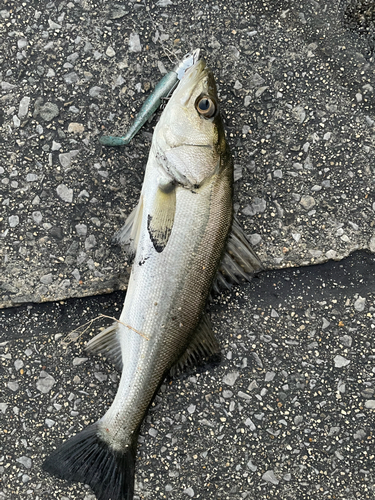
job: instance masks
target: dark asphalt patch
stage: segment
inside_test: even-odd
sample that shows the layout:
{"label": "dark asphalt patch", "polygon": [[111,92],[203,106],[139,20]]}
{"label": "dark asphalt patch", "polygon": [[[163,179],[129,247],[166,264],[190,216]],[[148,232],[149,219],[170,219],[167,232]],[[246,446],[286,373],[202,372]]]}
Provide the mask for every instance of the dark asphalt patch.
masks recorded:
{"label": "dark asphalt patch", "polygon": [[[373,427],[375,403],[375,359],[374,256],[359,251],[344,261],[315,266],[262,273],[250,283],[218,296],[211,306],[213,326],[222,348],[222,360],[219,365],[202,367],[183,376],[167,380],[162,386],[142,426],[137,455],[136,498],[275,499],[372,499],[375,493]],[[90,492],[84,485],[70,485],[44,473],[40,467],[45,456],[59,443],[99,418],[112,402],[118,384],[118,375],[112,366],[100,357],[88,358],[83,349],[83,341],[96,332],[95,322],[79,343],[62,348],[61,341],[71,330],[102,313],[118,318],[124,294],[117,294],[38,305],[33,304],[1,311],[1,370],[3,389],[0,399],[1,441],[0,466],[2,499],[91,499]],[[101,319],[103,325],[112,320]]]}

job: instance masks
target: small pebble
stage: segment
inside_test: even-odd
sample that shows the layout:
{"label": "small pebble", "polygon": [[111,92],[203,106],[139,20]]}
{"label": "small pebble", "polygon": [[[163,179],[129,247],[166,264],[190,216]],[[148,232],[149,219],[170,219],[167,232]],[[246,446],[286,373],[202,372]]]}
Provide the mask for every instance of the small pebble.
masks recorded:
{"label": "small pebble", "polygon": [[253,472],[255,472],[258,468],[257,466],[252,463],[252,460],[249,460],[247,463],[247,467]]}
{"label": "small pebble", "polygon": [[40,279],[40,282],[46,285],[47,285],[51,284],[53,280],[53,277],[52,273],[48,273],[50,274],[43,275]]}
{"label": "small pebble", "polygon": [[245,423],[245,424],[251,431],[255,431],[256,429],[256,427],[252,420],[249,418],[247,418],[244,423]]}
{"label": "small pebble", "polygon": [[86,362],[89,359],[86,357],[75,357],[72,362],[73,366],[79,366]]}
{"label": "small pebble", "polygon": [[78,82],[79,81],[79,77],[77,73],[75,72],[70,72],[72,73],[65,74],[63,77],[66,84],[74,84]]}
{"label": "small pebble", "polygon": [[7,383],[9,389],[14,392],[18,391],[19,387],[19,384],[17,382],[13,381],[9,381],[8,384]]}
{"label": "small pebble", "polygon": [[315,200],[312,196],[306,195],[307,196],[302,196],[300,202],[301,206],[307,210],[311,209],[316,204]]}
{"label": "small pebble", "polygon": [[196,409],[196,405],[191,404],[187,409],[187,410],[189,414],[193,414],[194,413]]}
{"label": "small pebble", "polygon": [[134,32],[130,34],[129,41],[129,52],[141,52],[142,48],[139,35],[136,33]]}
{"label": "small pebble", "polygon": [[103,382],[107,380],[108,376],[105,374],[101,372],[95,372],[94,375],[96,379],[100,382]]}
{"label": "small pebble", "polygon": [[322,323],[322,328],[323,330],[327,328],[330,324],[331,323],[327,320],[325,319],[327,318],[323,318]]}
{"label": "small pebble", "polygon": [[95,86],[89,89],[89,95],[93,98],[98,98],[100,97],[100,93],[102,90],[102,88],[98,86]]}
{"label": "small pebble", "polygon": [[96,239],[94,235],[90,235],[86,238],[85,243],[85,250],[88,251],[95,247],[97,243]]}
{"label": "small pebble", "polygon": [[56,191],[59,197],[64,201],[70,203],[72,203],[73,199],[73,189],[69,188],[65,185],[64,184],[60,184],[56,189]]}
{"label": "small pebble", "polygon": [[244,102],[244,107],[248,107],[251,104],[252,100],[251,96],[247,95],[246,97],[245,95]]}
{"label": "small pebble", "polygon": [[36,386],[39,391],[44,394],[49,392],[52,388],[53,386],[56,382],[54,378],[49,374],[45,371],[41,371],[40,374],[39,378],[36,383]]}
{"label": "small pebble", "polygon": [[79,152],[79,150],[72,150],[72,151],[65,153],[63,153],[59,154],[59,161],[61,165],[65,169],[66,169],[70,166],[72,161],[74,158]]}
{"label": "small pebble", "polygon": [[33,173],[30,173],[26,175],[26,181],[29,182],[33,182],[39,179],[39,176],[38,175]]}
{"label": "small pebble", "polygon": [[354,305],[354,309],[355,307],[356,311],[362,312],[365,308],[366,298],[360,297],[355,301]]}
{"label": "small pebble", "polygon": [[8,406],[10,406],[6,403],[0,403],[0,410],[4,415],[6,411]]}
{"label": "small pebble", "polygon": [[348,335],[343,335],[345,336],[340,337],[340,340],[342,344],[346,347],[351,347],[352,345],[352,337]]}
{"label": "small pebble", "polygon": [[59,109],[57,105],[53,103],[49,102],[47,102],[42,106],[40,107],[39,112],[40,117],[44,120],[49,122],[59,115]]}
{"label": "small pebble", "polygon": [[19,105],[18,117],[21,119],[25,118],[27,116],[29,108],[30,101],[30,97],[26,96],[22,98]]}
{"label": "small pebble", "polygon": [[344,367],[350,364],[350,360],[348,360],[342,356],[341,355],[337,355],[336,357],[335,355],[334,361],[335,367],[342,368],[340,367]]}
{"label": "small pebble", "polygon": [[84,125],[80,124],[82,123],[71,122],[68,127],[68,132],[71,133],[78,134],[82,134],[84,131],[85,130]]}
{"label": "small pebble", "polygon": [[235,371],[236,372],[231,372],[227,374],[223,377],[223,383],[227,385],[232,386],[234,385],[236,381],[239,376],[239,372]]}
{"label": "small pebble", "polygon": [[33,221],[37,224],[40,224],[43,218],[43,217],[40,211],[34,211],[32,214]]}
{"label": "small pebble", "polygon": [[271,483],[275,485],[279,484],[279,480],[275,477],[274,472],[273,470],[268,470],[262,475],[262,479],[267,482]]}
{"label": "small pebble", "polygon": [[57,23],[50,19],[49,18],[48,22],[50,29],[54,30],[58,30],[61,29],[61,25]]}
{"label": "small pebble", "polygon": [[249,236],[249,239],[252,246],[255,246],[259,244],[262,240],[262,238],[260,234],[254,233]]}
{"label": "small pebble", "polygon": [[74,269],[71,274],[72,274],[74,278],[78,281],[80,281],[80,277],[81,277],[79,272],[78,269]]}
{"label": "small pebble", "polygon": [[20,463],[25,467],[28,469],[30,469],[32,466],[32,462],[31,458],[30,458],[26,456],[21,456],[21,457],[16,459],[16,462]]}
{"label": "small pebble", "polygon": [[106,55],[111,58],[115,56],[115,54],[116,54],[114,49],[110,46],[106,49]]}
{"label": "small pebble", "polygon": [[245,400],[251,400],[251,399],[250,395],[247,394],[241,391],[239,391],[238,394],[239,397]]}
{"label": "small pebble", "polygon": [[21,369],[24,365],[24,362],[22,360],[18,359],[14,362],[15,369],[17,370],[17,371]]}
{"label": "small pebble", "polygon": [[266,81],[257,73],[256,73],[252,75],[250,79],[250,88],[259,87]]}
{"label": "small pebble", "polygon": [[19,216],[15,215],[14,216],[10,216],[8,219],[10,228],[11,227],[16,227],[19,223]]}
{"label": "small pebble", "polygon": [[271,371],[272,372],[267,372],[265,376],[265,380],[266,382],[271,381],[273,380],[276,374],[275,372]]}
{"label": "small pebble", "polygon": [[84,224],[77,224],[75,227],[76,232],[78,236],[86,236],[87,232],[87,226]]}
{"label": "small pebble", "polygon": [[183,490],[183,493],[190,497],[193,497],[195,493],[194,494],[194,490],[190,487]]}

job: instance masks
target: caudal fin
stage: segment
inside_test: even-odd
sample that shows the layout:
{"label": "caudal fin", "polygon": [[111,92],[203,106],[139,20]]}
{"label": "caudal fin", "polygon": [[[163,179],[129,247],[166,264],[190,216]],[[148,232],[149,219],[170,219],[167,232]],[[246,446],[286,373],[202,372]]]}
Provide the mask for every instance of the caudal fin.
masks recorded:
{"label": "caudal fin", "polygon": [[136,443],[122,452],[113,450],[99,437],[97,424],[93,424],[65,442],[45,460],[42,466],[45,471],[68,481],[78,481],[89,485],[96,495],[98,500],[133,500]]}

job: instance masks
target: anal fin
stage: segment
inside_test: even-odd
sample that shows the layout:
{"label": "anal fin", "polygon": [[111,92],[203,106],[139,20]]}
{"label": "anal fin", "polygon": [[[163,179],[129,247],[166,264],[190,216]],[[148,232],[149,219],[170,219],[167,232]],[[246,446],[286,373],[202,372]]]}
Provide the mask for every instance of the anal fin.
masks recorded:
{"label": "anal fin", "polygon": [[122,371],[123,364],[122,363],[122,359],[121,346],[119,342],[117,333],[118,329],[118,323],[113,323],[112,325],[101,332],[93,338],[87,343],[85,347],[86,351],[92,354],[96,354],[100,353],[104,355],[110,359],[115,365],[118,370]]}
{"label": "anal fin", "polygon": [[213,333],[211,322],[207,314],[204,314],[196,330],[193,335],[190,343],[185,351],[175,365],[171,368],[170,373],[172,376],[179,372],[184,370],[188,366],[199,364],[203,359],[211,357],[220,353],[220,347]]}

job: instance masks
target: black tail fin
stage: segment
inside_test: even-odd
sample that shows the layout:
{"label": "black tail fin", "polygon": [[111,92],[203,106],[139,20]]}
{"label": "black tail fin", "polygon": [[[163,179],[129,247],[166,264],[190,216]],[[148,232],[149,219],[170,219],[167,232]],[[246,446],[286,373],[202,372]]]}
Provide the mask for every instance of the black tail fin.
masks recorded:
{"label": "black tail fin", "polygon": [[123,451],[112,450],[98,435],[98,427],[95,423],[65,442],[44,461],[43,466],[44,470],[63,479],[70,481],[78,481],[89,485],[97,496],[98,500],[133,500],[136,444],[136,435],[133,445]]}

